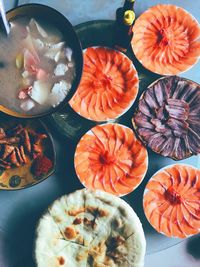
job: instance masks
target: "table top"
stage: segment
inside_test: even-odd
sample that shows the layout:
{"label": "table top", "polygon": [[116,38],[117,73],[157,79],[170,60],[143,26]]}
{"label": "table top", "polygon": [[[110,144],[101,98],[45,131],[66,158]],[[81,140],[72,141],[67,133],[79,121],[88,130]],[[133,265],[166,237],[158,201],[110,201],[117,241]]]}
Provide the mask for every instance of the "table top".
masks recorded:
{"label": "table top", "polygon": [[[33,243],[35,227],[38,219],[44,210],[55,198],[63,194],[81,187],[78,181],[74,188],[69,188],[68,185],[70,182],[70,174],[67,173],[67,162],[63,165],[63,159],[68,159],[68,154],[70,150],[66,151],[65,147],[66,143],[66,139],[58,134],[55,128],[51,127],[50,131],[54,137],[58,158],[58,164],[56,173],[48,179],[40,184],[31,188],[22,191],[10,192],[0,192],[1,211],[0,216],[0,266],[5,267],[32,267],[27,262],[32,252],[27,244]],[[145,267],[161,266],[164,267],[200,267],[200,254],[199,250],[200,244],[200,235],[186,240],[173,247],[157,253],[146,256]],[[114,11],[111,15],[111,9],[105,7],[108,1],[102,0],[96,1],[96,5],[91,6],[98,12],[91,13],[88,9],[86,17],[83,12],[76,17],[76,13],[72,13],[73,7],[77,9],[76,0],[71,1],[69,0],[41,0],[27,1],[22,0],[18,3],[33,2],[50,5],[65,13],[71,13],[71,22],[74,24],[93,19],[97,19],[114,18]],[[176,4],[183,7],[189,11],[200,21],[200,1],[181,0],[161,1],[153,0],[149,1],[141,0],[137,2],[136,11],[137,15],[144,11],[146,8],[159,2]],[[200,61],[195,67],[183,75],[184,76],[200,83]],[[14,0],[5,1],[6,10],[14,8],[18,1]],[[124,1],[117,0],[109,6],[114,10]],[[69,183],[66,182],[66,187],[63,187],[66,177],[62,177],[64,172],[69,179]],[[90,6],[95,0],[88,0],[84,3]],[[21,257],[25,252],[27,256],[25,262]],[[5,228],[9,229],[9,236],[5,232]],[[97,13],[99,17],[95,17]]]}

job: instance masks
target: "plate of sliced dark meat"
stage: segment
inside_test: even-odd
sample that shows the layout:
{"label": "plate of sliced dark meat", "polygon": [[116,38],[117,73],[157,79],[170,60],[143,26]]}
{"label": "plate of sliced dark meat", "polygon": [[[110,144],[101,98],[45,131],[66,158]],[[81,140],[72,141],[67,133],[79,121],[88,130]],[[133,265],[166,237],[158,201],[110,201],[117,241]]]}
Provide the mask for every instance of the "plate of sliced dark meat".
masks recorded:
{"label": "plate of sliced dark meat", "polygon": [[142,141],[155,152],[163,156],[166,156],[175,160],[181,160],[200,153],[200,141],[199,132],[200,118],[199,114],[200,108],[199,104],[200,98],[200,85],[187,79],[175,76],[161,78],[152,83],[142,95],[139,101],[138,107],[133,118],[133,125]]}

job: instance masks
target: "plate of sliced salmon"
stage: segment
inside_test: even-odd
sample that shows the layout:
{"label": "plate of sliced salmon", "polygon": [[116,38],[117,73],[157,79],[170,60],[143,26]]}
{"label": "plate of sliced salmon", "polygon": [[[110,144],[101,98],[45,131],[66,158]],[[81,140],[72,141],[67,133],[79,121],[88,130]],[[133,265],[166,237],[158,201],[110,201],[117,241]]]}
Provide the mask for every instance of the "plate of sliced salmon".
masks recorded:
{"label": "plate of sliced salmon", "polygon": [[139,84],[138,75],[136,70],[131,60],[126,56],[120,52],[106,47],[88,47],[84,53],[84,66],[82,78],[79,86],[73,97],[69,102],[74,111],[87,119],[95,121],[106,121],[115,119],[125,113],[131,106],[134,102],[137,96]]}
{"label": "plate of sliced salmon", "polygon": [[164,168],[157,172],[148,182],[144,195],[143,204],[145,213],[147,218],[151,224],[158,232],[170,237],[186,238],[187,237],[196,234],[200,232],[200,216],[199,212],[200,196],[200,170],[192,166],[180,164],[176,164]]}
{"label": "plate of sliced salmon", "polygon": [[146,148],[142,144],[136,137],[133,131],[129,128],[119,124],[108,123],[108,124],[99,125],[94,127],[82,137],[77,146],[75,154],[74,163],[77,175],[84,186],[90,189],[98,189],[119,196],[125,195],[133,191],[142,181],[146,173],[148,165],[148,156]]}
{"label": "plate of sliced salmon", "polygon": [[137,19],[133,29],[134,35],[132,41],[132,48],[136,57],[144,67],[153,72],[163,75],[175,75],[184,72],[192,67],[198,60],[200,56],[200,26],[196,19],[192,15],[182,8],[173,5],[159,4],[148,9]]}

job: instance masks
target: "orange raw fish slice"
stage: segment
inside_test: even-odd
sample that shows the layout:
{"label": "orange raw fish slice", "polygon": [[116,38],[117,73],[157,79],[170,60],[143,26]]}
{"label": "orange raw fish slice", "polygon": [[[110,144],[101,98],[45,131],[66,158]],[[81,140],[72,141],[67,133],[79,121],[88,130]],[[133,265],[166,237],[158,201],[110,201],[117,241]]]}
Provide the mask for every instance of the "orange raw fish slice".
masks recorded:
{"label": "orange raw fish slice", "polygon": [[89,77],[94,75],[96,71],[96,66],[95,62],[93,62],[89,59],[86,58],[84,64],[84,68],[85,72],[83,74],[84,80],[83,78],[81,82],[85,80],[86,77]]}
{"label": "orange raw fish slice", "polygon": [[126,83],[125,87],[127,91],[127,93],[130,92],[130,94],[134,94],[136,98],[137,94],[135,90],[135,88],[133,88],[133,84],[136,82],[137,78],[138,77],[132,76],[132,78],[129,78],[129,79]]}
{"label": "orange raw fish slice", "polygon": [[199,56],[200,52],[200,41],[192,43],[190,48],[189,51],[191,57],[197,58]]}
{"label": "orange raw fish slice", "polygon": [[136,156],[141,153],[141,142],[139,140],[135,139],[134,146],[132,146],[132,151],[135,156]]}
{"label": "orange raw fish slice", "polygon": [[87,154],[88,153],[89,153],[88,159],[90,160],[88,161],[94,162],[95,161],[99,161],[99,157],[98,153],[94,153],[90,151],[89,152],[82,152]]}
{"label": "orange raw fish slice", "polygon": [[136,177],[140,177],[142,179],[144,174],[146,174],[147,164],[146,160],[145,162],[144,162],[141,164],[133,167],[131,171],[130,176]]}
{"label": "orange raw fish slice", "polygon": [[148,182],[148,186],[147,189],[153,192],[161,195],[161,197],[163,193],[164,194],[166,190],[164,186],[158,181],[156,181],[152,179]]}
{"label": "orange raw fish slice", "polygon": [[170,224],[171,232],[171,236],[169,237],[174,237],[185,238],[185,234],[183,233],[181,228],[180,225],[180,224],[177,218],[177,210],[176,206],[174,206],[170,217],[171,218],[170,222],[171,226]]}
{"label": "orange raw fish slice", "polygon": [[[130,166],[129,166],[121,161],[122,160],[117,160],[119,161],[115,163],[116,167],[122,171],[123,172],[123,176],[120,177],[126,177],[126,176],[130,171]],[[120,155],[116,156],[119,158]]]}
{"label": "orange raw fish slice", "polygon": [[98,118],[100,117],[104,119],[105,121],[107,118],[103,110],[102,99],[102,95],[98,92],[97,91],[96,98],[96,105],[95,103],[96,107],[95,109],[96,115]]}
{"label": "orange raw fish slice", "polygon": [[[153,226],[156,225],[160,226],[160,220],[161,218],[159,213],[157,212],[153,212],[150,218],[150,222]],[[159,233],[160,231],[160,229],[158,228]]]}
{"label": "orange raw fish slice", "polygon": [[115,126],[117,125],[113,124],[107,124],[107,126],[104,130],[107,134],[107,138],[109,135],[109,138],[113,138],[115,141],[117,138],[117,136],[115,130],[116,127]]}
{"label": "orange raw fish slice", "polygon": [[160,199],[159,203],[157,203],[157,199],[155,198],[153,198],[153,200],[148,202],[144,202],[144,206],[147,207],[148,205],[148,209],[146,209],[146,215],[149,219],[149,220],[157,214],[157,217],[160,217],[160,213],[158,209],[157,208],[165,206],[163,207],[166,207],[166,203],[164,199],[161,201]]}
{"label": "orange raw fish slice", "polygon": [[171,185],[177,187],[180,185],[181,181],[181,175],[179,170],[179,166],[174,165],[174,166],[165,170],[165,171],[169,176],[170,174],[170,176],[172,183]]}
{"label": "orange raw fish slice", "polygon": [[110,119],[114,119],[116,115],[116,111],[115,113],[114,108],[115,104],[114,99],[109,97],[109,94],[110,93],[106,92],[102,94],[102,101],[103,111],[107,119],[110,118]]}
{"label": "orange raw fish slice", "polygon": [[113,61],[116,65],[116,66],[120,68],[122,61],[123,60],[122,57],[118,56],[118,53],[116,53],[114,59],[113,57]]}
{"label": "orange raw fish slice", "polygon": [[[148,190],[145,194],[143,199],[144,207],[148,209],[148,205],[151,203],[156,203],[157,205],[157,198],[155,194],[153,194],[149,191]],[[158,204],[160,201],[160,199],[158,199]]]}
{"label": "orange raw fish slice", "polygon": [[[123,196],[128,194],[133,191],[133,189],[125,183],[124,184],[122,180],[121,182],[121,178],[118,177],[117,180],[113,179],[113,177],[111,176],[111,180],[112,186],[115,192],[114,194],[117,196]],[[110,171],[111,175],[113,173],[111,172],[115,172],[115,170]]]}
{"label": "orange raw fish slice", "polygon": [[83,163],[87,164],[88,162],[88,158],[90,153],[88,152],[86,152],[82,150],[79,148],[78,148],[76,152],[77,153],[79,154],[80,152],[82,155],[82,156],[78,158],[78,156],[77,158],[75,154],[76,160],[75,162],[76,166],[77,166]]}
{"label": "orange raw fish slice", "polygon": [[115,128],[117,138],[123,143],[125,142],[125,132],[123,128],[124,127],[122,127],[119,125],[115,124],[114,128]]}
{"label": "orange raw fish slice", "polygon": [[117,193],[111,181],[110,170],[109,166],[108,168],[105,168],[104,176],[102,184],[104,189],[104,191],[109,192],[107,193],[115,194]]}
{"label": "orange raw fish slice", "polygon": [[88,167],[89,167],[89,152],[88,155],[82,155],[82,158],[78,161],[77,159],[75,163],[76,168],[82,172],[86,172]]}
{"label": "orange raw fish slice", "polygon": [[192,189],[192,182],[196,175],[196,169],[190,168],[191,167],[184,168],[184,167],[180,165],[179,169],[180,173],[181,181],[179,185],[177,186],[177,190],[183,194],[183,195],[188,192],[188,190]]}
{"label": "orange raw fish slice", "polygon": [[88,107],[87,112],[88,110],[89,119],[96,120],[98,120],[98,114],[97,116],[98,111],[96,114],[97,104],[96,106],[97,98],[96,93],[93,93],[91,99],[90,97],[90,101],[88,103]]}
{"label": "orange raw fish slice", "polygon": [[187,209],[187,205],[184,205],[184,202],[181,207],[182,209],[183,214],[186,221],[189,222],[190,225],[196,229],[200,228],[200,216],[199,216],[196,214],[192,212],[190,211],[192,210]]}
{"label": "orange raw fish slice", "polygon": [[[153,215],[155,211],[155,210],[157,207],[157,203],[156,203],[153,201],[152,201],[147,204],[145,200],[144,202],[144,206],[145,208],[148,204],[148,209],[146,209],[146,215],[149,219],[150,218],[155,215]],[[159,216],[158,212],[157,215],[158,216]],[[159,204],[161,205],[164,203]]]}
{"label": "orange raw fish slice", "polygon": [[[112,96],[115,98],[121,98],[125,91],[125,89],[124,91],[126,85],[123,83],[122,79],[121,78],[121,83],[119,83],[119,78],[117,82],[117,78],[115,79],[114,77],[112,84],[113,82],[113,87],[109,89],[112,91],[115,91],[115,95]],[[117,76],[117,75],[118,74],[114,75]]]}
{"label": "orange raw fish slice", "polygon": [[82,183],[85,184],[87,182],[93,183],[94,175],[91,171],[88,171],[89,165],[88,165],[84,163],[81,163],[75,166],[75,167],[77,171],[81,177],[82,179]]}
{"label": "orange raw fish slice", "polygon": [[107,150],[109,140],[108,139],[108,135],[104,129],[101,129],[103,128],[99,125],[100,126],[97,126],[93,128],[91,129],[93,130],[91,130],[93,134],[94,134],[97,139],[98,140],[104,145],[104,149],[106,152],[106,148]]}
{"label": "orange raw fish slice", "polygon": [[108,135],[109,135],[110,140],[113,144],[112,145],[112,150],[111,152],[114,156],[115,154],[120,148],[122,144],[121,140],[119,140],[119,138],[117,136],[116,130],[117,126],[113,124],[108,124],[105,130],[106,130],[107,134]]}
{"label": "orange raw fish slice", "polygon": [[[136,84],[138,77],[137,79],[136,72],[131,68],[127,69],[127,72],[125,72],[126,77],[128,81],[128,82],[132,82],[132,87],[134,84],[135,82]],[[127,84],[127,81],[126,82]]]}
{"label": "orange raw fish slice", "polygon": [[[193,17],[193,21],[190,16],[189,18],[187,11],[186,13],[182,8],[179,8],[177,11],[177,18],[178,20],[184,27],[189,29],[189,33],[188,31],[190,37],[190,41],[196,40],[199,37],[200,33],[200,29],[198,27],[198,23]],[[188,28],[188,25],[190,25],[190,28]]]}
{"label": "orange raw fish slice", "polygon": [[[135,149],[135,143],[138,142],[136,138],[132,133],[132,130],[131,130],[127,128],[127,130],[125,132],[125,136],[124,141],[126,142],[127,146],[131,148],[133,146]],[[141,147],[141,144],[140,145]]]}
{"label": "orange raw fish slice", "polygon": [[[149,219],[150,222],[154,227],[157,226],[159,230],[158,229],[159,233],[161,231],[160,227],[161,225],[160,221],[161,223],[161,219],[163,214],[169,207],[168,203],[164,202],[166,203],[162,203],[160,206],[160,202],[158,206],[157,204],[157,208],[154,210]],[[157,225],[156,226],[157,221],[159,224]],[[159,222],[158,220],[159,217]],[[154,219],[155,217],[155,221]]]}
{"label": "orange raw fish slice", "polygon": [[192,235],[193,235],[199,232],[199,229],[193,228],[189,221],[184,217],[182,208],[179,204],[179,206],[177,206],[177,212],[178,210],[177,214],[178,220],[180,224],[180,226],[182,230],[186,237]]}
{"label": "orange raw fish slice", "polygon": [[[164,171],[162,173],[158,173],[153,176],[153,179],[156,181],[160,181],[163,185],[163,186],[167,188],[171,186],[173,183],[172,179],[169,177],[171,177],[169,173]],[[148,184],[147,185],[148,187]]]}
{"label": "orange raw fish slice", "polygon": [[[111,65],[110,69],[108,74],[110,74],[108,75],[113,77],[111,78],[118,78],[119,76],[120,81],[123,81],[123,79],[124,78],[120,77],[121,72],[120,74],[119,69],[118,66],[117,66],[113,64],[114,65]],[[118,71],[119,73],[117,73]]]}
{"label": "orange raw fish slice", "polygon": [[99,69],[104,68],[106,61],[106,53],[103,49],[103,48],[99,49],[98,50],[97,56],[98,60],[98,63],[96,67]]}
{"label": "orange raw fish slice", "polygon": [[86,188],[89,186],[90,188],[94,190],[95,188],[96,190],[96,182],[100,181],[99,180],[99,176],[97,179],[97,175],[94,173],[92,173],[92,174],[84,179],[84,181],[81,180],[81,181]]}
{"label": "orange raw fish slice", "polygon": [[[84,87],[84,85],[88,86],[92,86],[93,82],[92,84],[93,73],[87,72],[85,72],[83,76],[84,78],[81,82],[79,86],[79,91],[77,92],[80,93],[82,88],[83,92],[84,91],[86,91],[84,90],[88,91],[88,88],[86,87]],[[82,86],[82,87],[81,89],[80,87]]]}
{"label": "orange raw fish slice", "polygon": [[70,99],[71,103],[71,108],[72,106],[74,110],[77,110],[77,113],[80,105],[81,105],[81,101],[82,101],[80,97],[77,95],[79,94],[75,95],[74,94],[73,101],[71,100]]}
{"label": "orange raw fish slice", "polygon": [[116,173],[115,168],[110,167],[109,169],[110,179],[111,186],[113,190],[115,195],[119,195],[120,194],[117,189],[116,186],[118,183],[118,177]]}
{"label": "orange raw fish slice", "polygon": [[[101,172],[103,173],[97,174],[96,175],[95,174],[94,185],[93,189],[98,190],[96,189],[103,191],[104,191],[103,181],[104,177],[104,171]],[[86,187],[90,189],[90,188],[92,189],[90,184],[88,183],[89,184],[85,185]]]}
{"label": "orange raw fish slice", "polygon": [[90,60],[94,60],[96,63],[97,57],[96,49],[92,48],[94,47],[90,47],[88,48],[87,48],[86,52],[87,50],[86,56],[87,54],[89,59],[90,57]]}
{"label": "orange raw fish slice", "polygon": [[86,82],[82,84],[81,84],[79,92],[74,96],[78,96],[82,102],[83,97],[85,99],[88,95],[88,94],[92,92],[92,86],[90,82]]}
{"label": "orange raw fish slice", "polygon": [[104,64],[104,69],[103,70],[104,74],[109,74],[112,64],[108,59],[107,60]]}
{"label": "orange raw fish slice", "polygon": [[139,183],[141,183],[143,176],[136,176],[126,175],[122,177],[121,177],[119,181],[119,183],[124,185],[125,186],[129,188],[135,188],[137,187]]}
{"label": "orange raw fish slice", "polygon": [[111,137],[112,138],[109,138],[108,146],[110,154],[113,155],[114,155],[115,151],[116,144],[116,140],[115,139]]}
{"label": "orange raw fish slice", "polygon": [[78,108],[77,113],[80,114],[80,107],[81,109],[81,114],[88,114],[89,104],[93,95],[94,94],[90,91],[84,99],[83,101],[82,99],[80,106],[76,108]]}
{"label": "orange raw fish slice", "polygon": [[[116,104],[115,100],[116,102],[119,98],[120,100],[120,93],[116,90],[116,86],[115,84],[111,90],[111,88],[107,88],[107,90],[104,94],[106,95],[107,101],[108,104],[106,108],[110,108],[108,109],[114,108],[112,107],[116,105]],[[114,110],[113,112],[115,112]]]}
{"label": "orange raw fish slice", "polygon": [[134,145],[132,149],[132,150],[135,155],[137,156],[134,160],[134,168],[136,165],[136,167],[140,165],[143,165],[144,164],[147,157],[147,153],[145,149],[143,148],[140,149],[139,153],[135,154],[134,151]]}
{"label": "orange raw fish slice", "polygon": [[160,232],[165,234],[166,235],[170,237],[172,235],[172,231],[171,228],[173,227],[170,223],[171,219],[171,215],[173,208],[174,207],[169,205],[164,208],[160,209],[160,224],[159,228],[158,228]]}
{"label": "orange raw fish slice", "polygon": [[[194,223],[197,223],[198,224],[197,228],[199,228],[200,227],[199,225],[200,221],[200,217],[199,208],[200,210],[199,204],[195,205],[198,207],[193,207],[196,206],[193,204],[195,203],[191,201],[190,203],[187,202],[183,203],[184,208],[187,210],[187,214],[188,212],[193,219],[194,217]],[[191,219],[191,222],[193,225],[192,221]]]}
{"label": "orange raw fish slice", "polygon": [[106,61],[107,59],[107,50],[103,47],[98,47],[98,56],[101,61]]}

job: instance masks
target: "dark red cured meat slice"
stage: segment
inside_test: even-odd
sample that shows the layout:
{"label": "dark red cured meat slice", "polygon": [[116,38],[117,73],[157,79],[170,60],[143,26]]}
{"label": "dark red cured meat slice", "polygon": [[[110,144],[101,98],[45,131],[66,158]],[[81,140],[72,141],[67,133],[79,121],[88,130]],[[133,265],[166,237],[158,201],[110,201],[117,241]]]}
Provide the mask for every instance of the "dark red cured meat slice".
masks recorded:
{"label": "dark red cured meat slice", "polygon": [[188,84],[186,81],[182,80],[183,81],[178,81],[176,85],[176,89],[173,94],[172,97],[172,98],[177,99],[181,99],[181,94],[182,96],[183,92],[187,90]]}
{"label": "dark red cured meat slice", "polygon": [[153,87],[155,96],[156,96],[157,103],[158,103],[160,107],[162,106],[165,98],[164,96],[163,87],[162,89],[161,84],[157,84],[157,85]]}
{"label": "dark red cured meat slice", "polygon": [[145,101],[151,109],[154,108],[152,109],[157,109],[159,106],[156,100],[156,99],[153,89],[151,89],[153,88],[149,89],[146,93],[144,97]]}
{"label": "dark red cured meat slice", "polygon": [[135,122],[136,122],[138,126],[149,129],[154,129],[154,127],[149,121],[148,117],[143,114],[140,112],[139,111],[135,118]]}
{"label": "dark red cured meat slice", "polygon": [[167,122],[167,124],[171,129],[180,133],[180,135],[181,133],[180,138],[183,133],[184,135],[187,134],[187,130],[189,125],[186,121],[182,121],[172,118],[170,118]]}
{"label": "dark red cured meat slice", "polygon": [[186,109],[184,110],[189,110],[189,104],[183,100],[170,98],[168,99],[167,100],[167,104],[171,107],[180,107]]}
{"label": "dark red cured meat slice", "polygon": [[141,112],[147,116],[151,118],[152,116],[151,112],[147,104],[144,100],[145,99],[143,99],[139,101],[139,108],[140,112]]}
{"label": "dark red cured meat slice", "polygon": [[180,107],[176,106],[173,107],[168,105],[165,105],[165,108],[168,112],[170,117],[177,119],[181,119],[186,120],[188,117],[188,113],[185,109],[185,108]]}

